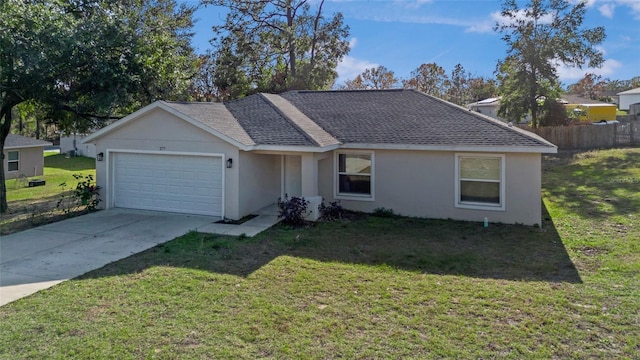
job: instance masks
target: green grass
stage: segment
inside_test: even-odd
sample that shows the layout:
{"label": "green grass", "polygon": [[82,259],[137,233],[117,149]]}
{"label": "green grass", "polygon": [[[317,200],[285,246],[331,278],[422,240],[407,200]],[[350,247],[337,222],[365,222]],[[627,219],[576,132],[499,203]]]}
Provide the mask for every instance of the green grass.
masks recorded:
{"label": "green grass", "polygon": [[62,188],[59,184],[66,183],[68,189],[73,189],[77,182],[72,175],[79,174],[83,176],[92,174],[95,178],[95,159],[86,157],[81,157],[65,158],[64,154],[45,152],[44,167],[43,175],[34,178],[46,180],[46,185],[37,187],[24,187],[25,184],[16,179],[7,180],[7,198],[8,202],[19,200],[38,200],[58,196],[61,192]]}
{"label": "green grass", "polygon": [[556,156],[545,159],[542,187],[546,212],[542,228],[492,224],[488,229],[477,223],[359,215],[352,215],[348,220],[296,230],[278,226],[252,239],[190,233],[173,241],[0,308],[0,358],[133,358],[192,359],[225,358],[535,358],[637,358],[640,348],[640,149],[621,149]]}
{"label": "green grass", "polygon": [[[95,160],[91,158],[81,157],[65,158],[65,155],[51,152],[45,152],[43,175],[34,178],[46,180],[46,186],[28,187],[28,180],[11,179],[6,181],[9,212],[0,215],[0,235],[5,235],[83,213],[80,208],[74,208],[76,201],[70,195],[79,181],[73,177],[74,173],[83,177],[90,175],[95,176]],[[62,207],[58,207],[58,202],[64,194],[66,197]]]}

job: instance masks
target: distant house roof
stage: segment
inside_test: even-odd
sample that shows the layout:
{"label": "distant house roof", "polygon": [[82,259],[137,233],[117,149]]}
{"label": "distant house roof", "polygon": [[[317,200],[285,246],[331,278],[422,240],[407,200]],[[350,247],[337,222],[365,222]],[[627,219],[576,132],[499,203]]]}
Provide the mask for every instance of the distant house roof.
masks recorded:
{"label": "distant house roof", "polygon": [[331,91],[290,91],[279,95],[259,94],[221,104],[217,103],[192,103],[156,102],[85,138],[82,142],[89,142],[157,107],[173,112],[187,121],[213,134],[227,139],[244,150],[252,150],[325,151],[329,149],[343,147],[472,151],[556,152],[557,147],[536,135],[458,106],[414,90],[395,89],[391,90]]}
{"label": "distant house roof", "polygon": [[500,98],[489,98],[477,102],[477,104],[488,104],[499,103]]}
{"label": "distant house roof", "polygon": [[499,97],[495,97],[493,98],[489,98],[472,103],[471,103],[466,106],[470,108],[473,107],[492,107],[499,106],[500,104],[500,99]]}
{"label": "distant house roof", "polygon": [[639,87],[637,88],[636,88],[621,92],[618,93],[618,95],[627,95],[636,94],[640,94],[640,87]]}
{"label": "distant house roof", "polygon": [[8,134],[8,135],[5,141],[4,149],[15,149],[22,148],[41,147],[50,146],[53,144],[46,141],[35,139],[14,134]]}

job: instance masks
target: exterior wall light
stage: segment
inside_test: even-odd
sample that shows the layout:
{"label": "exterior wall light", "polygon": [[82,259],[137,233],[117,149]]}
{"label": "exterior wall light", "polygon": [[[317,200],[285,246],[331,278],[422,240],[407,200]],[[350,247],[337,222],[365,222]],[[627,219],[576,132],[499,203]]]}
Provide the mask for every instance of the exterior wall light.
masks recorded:
{"label": "exterior wall light", "polygon": [[232,168],[233,162],[232,158],[228,158],[226,161],[226,168]]}
{"label": "exterior wall light", "polygon": [[104,157],[104,153],[102,151],[100,154],[99,152],[96,156],[96,160],[99,161],[103,161]]}

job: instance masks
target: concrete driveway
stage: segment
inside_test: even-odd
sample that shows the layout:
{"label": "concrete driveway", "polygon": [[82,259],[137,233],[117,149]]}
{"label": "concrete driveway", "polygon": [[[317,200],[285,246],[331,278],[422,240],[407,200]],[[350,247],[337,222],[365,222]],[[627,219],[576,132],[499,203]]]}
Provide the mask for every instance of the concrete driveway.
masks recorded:
{"label": "concrete driveway", "polygon": [[220,218],[192,215],[121,209],[110,209],[77,217],[2,237],[0,241],[0,306],[103,266],[173,239],[190,231],[209,226]]}

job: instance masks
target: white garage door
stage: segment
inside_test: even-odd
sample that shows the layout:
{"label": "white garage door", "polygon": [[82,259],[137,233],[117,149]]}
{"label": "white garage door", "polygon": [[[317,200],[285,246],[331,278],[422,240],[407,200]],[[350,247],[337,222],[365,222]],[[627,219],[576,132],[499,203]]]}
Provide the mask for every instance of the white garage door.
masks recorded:
{"label": "white garage door", "polygon": [[222,216],[222,196],[223,192],[222,171],[222,157],[154,154],[114,153],[113,159],[114,183],[114,207],[163,211],[205,215]]}

